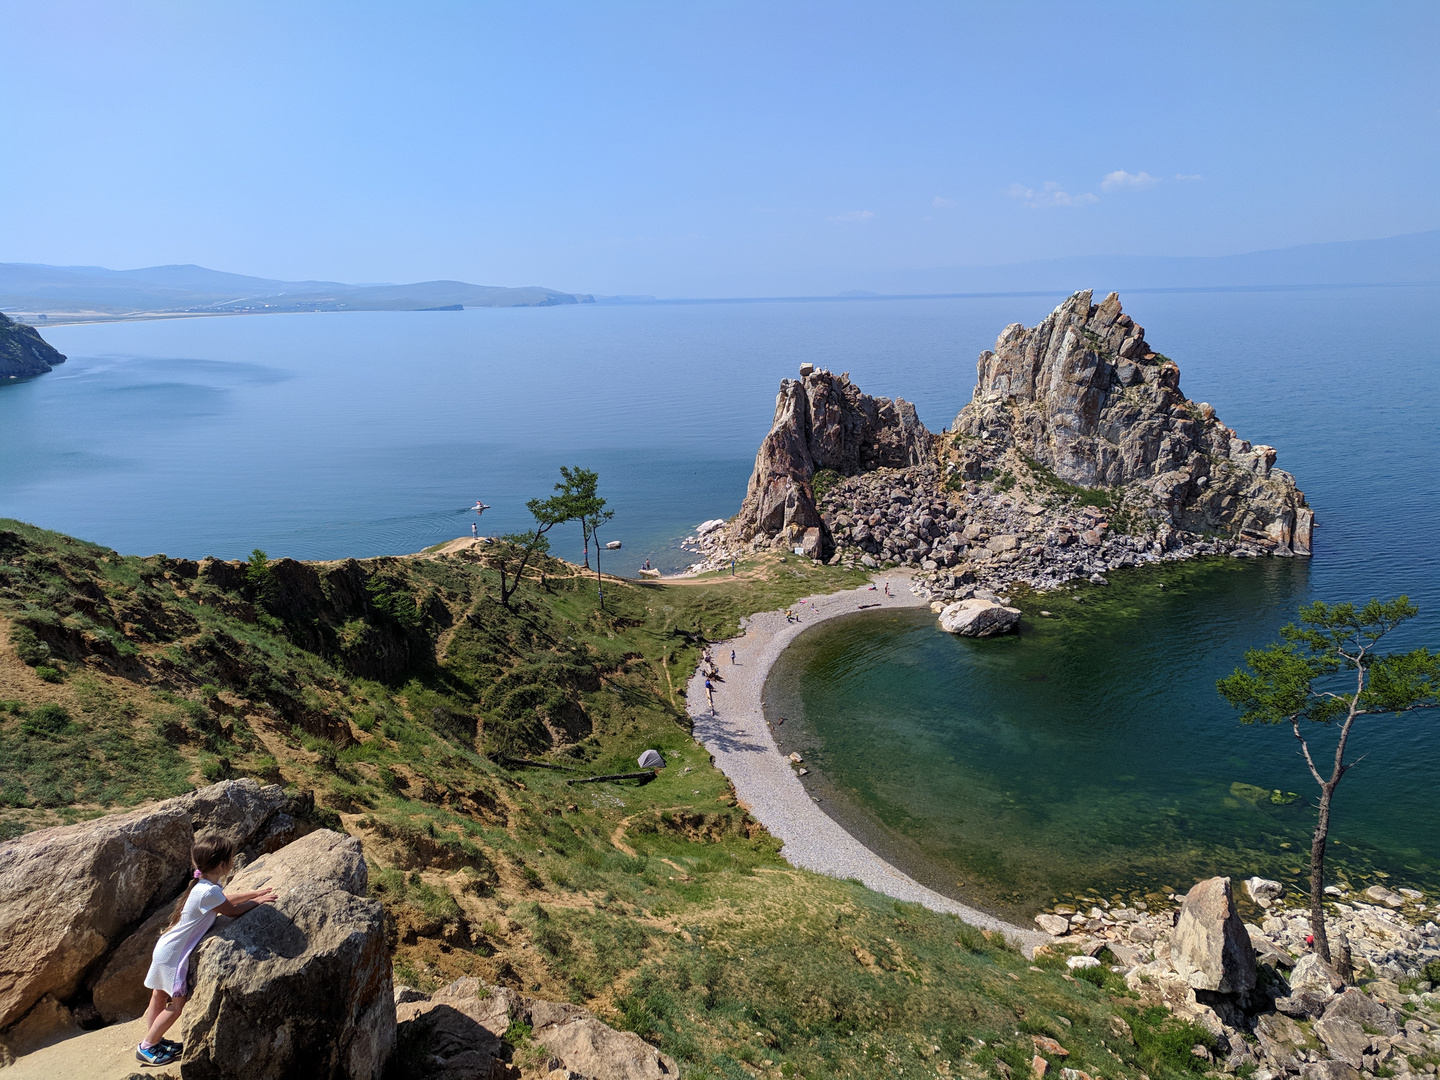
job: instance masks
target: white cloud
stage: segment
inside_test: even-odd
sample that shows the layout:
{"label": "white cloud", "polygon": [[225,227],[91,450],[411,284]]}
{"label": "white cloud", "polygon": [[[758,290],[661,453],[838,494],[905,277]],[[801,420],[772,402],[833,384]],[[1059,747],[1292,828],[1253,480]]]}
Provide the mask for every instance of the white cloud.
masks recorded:
{"label": "white cloud", "polygon": [[957,202],[937,195],[932,202],[933,206],[939,208],[952,208],[958,206]]}
{"label": "white cloud", "polygon": [[1073,196],[1061,189],[1057,182],[1046,182],[1039,191],[1017,183],[1012,184],[1007,193],[1013,198],[1023,201],[1026,206],[1034,208],[1059,207],[1069,207],[1092,204],[1098,201],[1098,197],[1091,193],[1084,193]]}
{"label": "white cloud", "polygon": [[829,221],[841,223],[858,223],[865,222],[871,219],[875,216],[873,212],[866,210],[855,210],[827,218]]}
{"label": "white cloud", "polygon": [[1180,181],[1200,181],[1205,178],[1199,174],[1185,174],[1177,173],[1174,177],[1175,180]]}
{"label": "white cloud", "polygon": [[1110,191],[1128,188],[1147,188],[1160,182],[1159,178],[1142,171],[1136,174],[1132,174],[1124,170],[1117,170],[1106,175],[1101,184],[1103,190]]}

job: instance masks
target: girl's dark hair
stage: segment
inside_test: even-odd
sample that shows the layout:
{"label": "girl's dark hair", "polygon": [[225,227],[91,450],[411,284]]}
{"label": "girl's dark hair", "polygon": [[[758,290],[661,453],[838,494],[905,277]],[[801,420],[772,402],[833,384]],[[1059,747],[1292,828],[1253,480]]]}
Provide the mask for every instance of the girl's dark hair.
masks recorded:
{"label": "girl's dark hair", "polygon": [[[235,844],[231,837],[213,832],[200,834],[192,841],[192,867],[203,875],[232,861],[235,855]],[[166,927],[167,931],[179,922],[186,901],[199,879],[192,874],[183,895],[177,900],[171,917]]]}

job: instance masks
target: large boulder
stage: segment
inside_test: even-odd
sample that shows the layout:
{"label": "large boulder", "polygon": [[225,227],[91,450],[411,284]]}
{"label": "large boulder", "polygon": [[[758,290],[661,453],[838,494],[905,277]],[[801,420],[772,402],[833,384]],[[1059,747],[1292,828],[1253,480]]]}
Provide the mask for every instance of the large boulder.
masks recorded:
{"label": "large boulder", "polygon": [[502,987],[490,986],[468,977],[443,988],[427,999],[398,1005],[400,1062],[434,1080],[486,1080],[503,1071],[510,1052],[502,1038],[513,1022],[529,1025],[533,1041],[570,1074],[593,1080],[668,1080],[679,1075],[678,1063],[633,1033],[616,1031],[579,1006],[546,1002]]}
{"label": "large boulder", "polygon": [[1023,614],[1019,609],[1003,605],[993,600],[976,597],[951,604],[942,610],[939,617],[939,626],[947,632],[962,636],[987,637],[1014,631],[1018,626]]}
{"label": "large boulder", "polygon": [[1193,988],[1224,993],[1243,994],[1253,990],[1256,984],[1255,952],[1244,924],[1235,906],[1229,877],[1214,877],[1197,883],[1185,897],[1171,941],[1172,959],[1176,970]]}
{"label": "large boulder", "polygon": [[0,1030],[11,1027],[47,994],[63,1002],[79,989],[87,970],[155,906],[178,893],[188,868],[192,833],[190,814],[177,800],[136,811],[30,833],[0,845]]}
{"label": "large boulder", "polygon": [[0,1032],[10,1027],[47,994],[63,1003],[91,986],[102,1017],[109,1021],[140,1015],[149,996],[142,983],[152,947],[168,915],[169,907],[188,879],[192,834],[209,829],[228,832],[242,848],[256,853],[294,834],[301,827],[286,810],[290,801],[281,788],[248,779],[222,782],[139,810],[27,834],[0,846]]}
{"label": "large boulder", "polygon": [[366,898],[367,870],[359,840],[321,829],[256,860],[234,876],[227,889],[246,890],[267,886],[279,892],[278,900],[235,919],[222,919],[196,950],[191,1001],[182,1017],[185,1050],[181,1065],[185,1080],[222,1080],[233,1077],[378,1079],[395,1045],[395,1021],[391,969],[380,902]]}

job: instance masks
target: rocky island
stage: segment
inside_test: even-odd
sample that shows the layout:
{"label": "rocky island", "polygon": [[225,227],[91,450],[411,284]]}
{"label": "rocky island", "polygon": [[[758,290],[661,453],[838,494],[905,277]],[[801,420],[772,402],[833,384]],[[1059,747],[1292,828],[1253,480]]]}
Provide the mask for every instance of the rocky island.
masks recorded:
{"label": "rocky island", "polygon": [[67,358],[46,342],[33,327],[17,323],[0,312],[0,380],[13,381],[47,373],[56,365],[64,362]]}
{"label": "rocky island", "polygon": [[985,599],[1015,583],[1048,590],[1078,578],[1102,584],[1108,571],[1145,563],[1207,555],[1310,556],[1314,515],[1291,474],[1275,468],[1276,449],[1247,442],[1219,419],[1212,405],[1190,401],[1180,390],[1178,364],[1152,348],[1113,292],[1097,305],[1084,290],[1072,295],[1035,328],[1012,323],[980,358],[974,395],[945,433],[929,433],[909,402],[868,396],[841,374],[802,364],[799,380],[782,380],[771,431],[761,445],[742,509],[731,522],[691,541],[715,565],[739,553],[774,547],[837,564],[916,567],[934,596],[944,600]]}

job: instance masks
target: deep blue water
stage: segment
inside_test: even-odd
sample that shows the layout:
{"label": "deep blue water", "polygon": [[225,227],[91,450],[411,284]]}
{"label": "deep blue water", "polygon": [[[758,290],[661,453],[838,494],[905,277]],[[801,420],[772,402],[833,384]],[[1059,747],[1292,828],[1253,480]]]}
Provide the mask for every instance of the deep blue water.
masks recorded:
{"label": "deep blue water", "polygon": [[[605,567],[630,573],[647,557],[668,568],[686,561],[673,542],[702,520],[736,511],[780,381],[805,361],[848,372],[865,391],[912,399],[932,431],[947,425],[972,392],[975,358],[1009,322],[1035,323],[1061,296],[580,307],[456,312],[281,315],[48,328],[44,335],[72,359],[51,375],[0,388],[0,512],[139,554],[242,557],[254,547],[300,559],[404,553],[468,532],[475,498],[491,503],[482,532],[508,531],[524,524],[524,500],[547,493],[561,463],[596,468],[617,515],[606,536],[626,545]],[[1213,682],[1312,596],[1336,600],[1409,592],[1423,611],[1396,644],[1440,644],[1440,360],[1433,326],[1440,288],[1132,294],[1124,299],[1155,347],[1180,362],[1183,389],[1252,441],[1274,444],[1318,512],[1314,560],[1195,571],[1162,600],[1151,579],[1114,575],[1114,592],[1041,631],[1003,642],[962,642],[934,632],[928,619],[839,623],[803,640],[779,671],[798,708],[828,719],[802,729],[836,805],[938,883],[1010,906],[1079,887],[1147,885],[1209,865],[1286,873],[1308,826],[1307,780],[1285,732],[1242,730],[1213,694]],[[1337,849],[1357,867],[1430,878],[1440,872],[1440,716],[1376,726],[1371,759],[1345,783]],[[1278,809],[1234,800],[1232,782],[1302,792],[1302,802]],[[578,535],[557,535],[556,554],[578,557]],[[1002,838],[1024,858],[996,859]]]}

